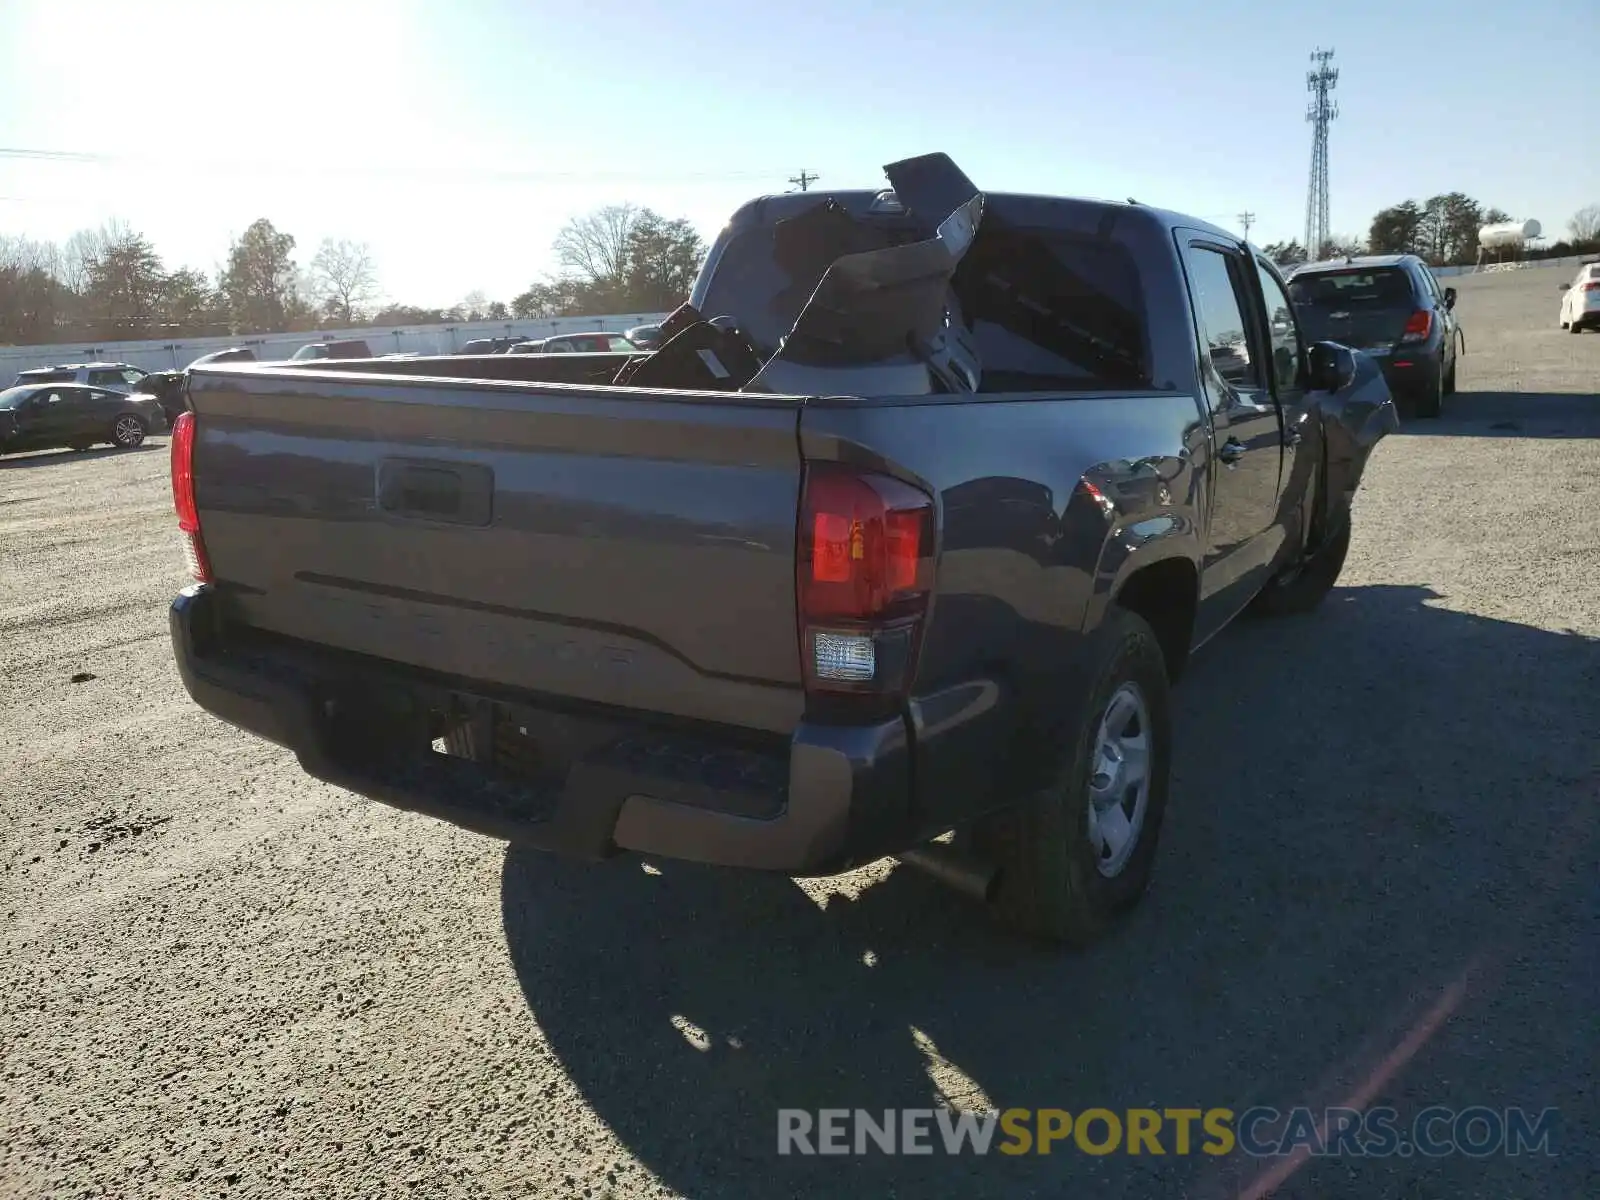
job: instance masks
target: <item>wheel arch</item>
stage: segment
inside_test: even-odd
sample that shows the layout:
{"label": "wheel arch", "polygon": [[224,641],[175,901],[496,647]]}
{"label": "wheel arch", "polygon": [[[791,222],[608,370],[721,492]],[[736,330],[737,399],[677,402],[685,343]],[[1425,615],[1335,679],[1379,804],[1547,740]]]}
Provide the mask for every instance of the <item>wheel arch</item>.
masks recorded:
{"label": "wheel arch", "polygon": [[1175,682],[1186,668],[1192,643],[1199,596],[1198,538],[1190,527],[1174,518],[1179,527],[1129,547],[1130,538],[1125,534],[1109,541],[1103,554],[1094,599],[1086,616],[1085,630],[1098,626],[1113,605],[1137,614],[1151,626],[1163,653],[1169,679]]}

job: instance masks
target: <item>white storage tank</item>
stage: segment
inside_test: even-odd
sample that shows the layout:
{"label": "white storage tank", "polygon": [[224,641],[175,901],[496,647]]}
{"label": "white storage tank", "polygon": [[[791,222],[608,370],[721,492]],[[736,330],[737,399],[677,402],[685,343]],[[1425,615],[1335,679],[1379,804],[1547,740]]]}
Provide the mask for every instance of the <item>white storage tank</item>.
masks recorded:
{"label": "white storage tank", "polygon": [[1479,244],[1489,248],[1510,247],[1541,236],[1541,225],[1536,219],[1519,222],[1509,222],[1483,226],[1479,232]]}

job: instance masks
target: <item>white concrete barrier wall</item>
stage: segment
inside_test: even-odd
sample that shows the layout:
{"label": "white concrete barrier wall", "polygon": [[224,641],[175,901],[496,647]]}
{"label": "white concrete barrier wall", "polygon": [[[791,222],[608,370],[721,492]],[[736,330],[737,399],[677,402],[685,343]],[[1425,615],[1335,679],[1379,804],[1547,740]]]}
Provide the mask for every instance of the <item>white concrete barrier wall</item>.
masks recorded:
{"label": "white concrete barrier wall", "polygon": [[634,313],[536,320],[488,321],[401,327],[374,327],[306,332],[123,342],[85,341],[35,346],[0,346],[0,387],[10,386],[19,371],[63,363],[101,361],[125,362],[148,370],[181,369],[203,354],[234,346],[249,346],[262,359],[287,359],[304,344],[356,337],[366,341],[374,354],[417,353],[428,355],[453,353],[472,339],[511,336],[529,339],[547,337],[557,333],[592,331],[622,332],[635,326],[659,322],[666,313]]}
{"label": "white concrete barrier wall", "polygon": [[[1543,268],[1561,268],[1574,270],[1587,259],[1598,257],[1597,255],[1575,255],[1558,258],[1527,260],[1516,262],[1490,263],[1481,268],[1483,272]],[[1432,273],[1438,277],[1478,273],[1481,269],[1473,265],[1432,268]]]}

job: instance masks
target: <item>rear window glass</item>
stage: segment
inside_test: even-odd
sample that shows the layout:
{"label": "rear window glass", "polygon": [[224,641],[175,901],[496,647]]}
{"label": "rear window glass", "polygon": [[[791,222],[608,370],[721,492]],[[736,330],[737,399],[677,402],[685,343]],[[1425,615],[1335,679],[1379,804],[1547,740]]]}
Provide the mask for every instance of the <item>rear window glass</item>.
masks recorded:
{"label": "rear window glass", "polygon": [[1295,304],[1321,308],[1364,306],[1370,307],[1397,308],[1409,307],[1414,301],[1413,286],[1407,274],[1397,268],[1360,271],[1326,272],[1298,275],[1288,283],[1290,298]]}
{"label": "rear window glass", "polygon": [[[1151,387],[1141,285],[1132,257],[1119,242],[1065,235],[1053,230],[990,227],[980,235],[952,281],[951,311],[960,314],[974,335],[984,371],[979,389],[986,392],[1125,389]],[[706,318],[732,314],[763,358],[776,351],[836,253],[858,252],[928,236],[923,232],[875,220],[847,229],[821,229],[814,241],[778,258],[772,226],[744,230],[729,241],[719,261],[703,304]]]}
{"label": "rear window glass", "polygon": [[980,237],[956,274],[955,289],[960,307],[975,336],[983,371],[981,389],[990,392],[1148,388],[1150,384],[1141,284],[1128,250],[1115,241],[1066,235],[1050,230],[998,229]]}

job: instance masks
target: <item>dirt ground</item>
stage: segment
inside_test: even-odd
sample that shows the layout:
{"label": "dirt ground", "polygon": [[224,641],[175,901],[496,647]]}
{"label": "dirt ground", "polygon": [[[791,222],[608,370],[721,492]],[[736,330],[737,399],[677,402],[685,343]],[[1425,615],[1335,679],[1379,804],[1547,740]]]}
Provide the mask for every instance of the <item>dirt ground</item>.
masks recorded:
{"label": "dirt ground", "polygon": [[1340,587],[1313,617],[1237,626],[1204,650],[1179,691],[1176,779],[1154,891],[1112,938],[1082,956],[1047,953],[998,933],[972,904],[886,863],[829,883],[795,882],[622,858],[597,869],[564,864],[373,804],[305,778],[289,754],[215,721],[186,698],[171,661],[165,609],[184,580],[161,438],[140,452],[43,453],[0,462],[0,1195],[21,1197],[556,1196],[1235,1196],[1266,1168],[1242,1156],[1092,1157],[1068,1148],[1029,1159],[777,1158],[778,1107],[1198,1107],[1343,1103],[1561,1110],[1553,1157],[1326,1159],[1305,1164],[1276,1195],[1432,1198],[1600,1196],[1598,835],[1600,691],[1600,335],[1560,332],[1553,273],[1456,278],[1469,350],[1443,421],[1413,423],[1379,448],[1357,505],[1355,543]]}

